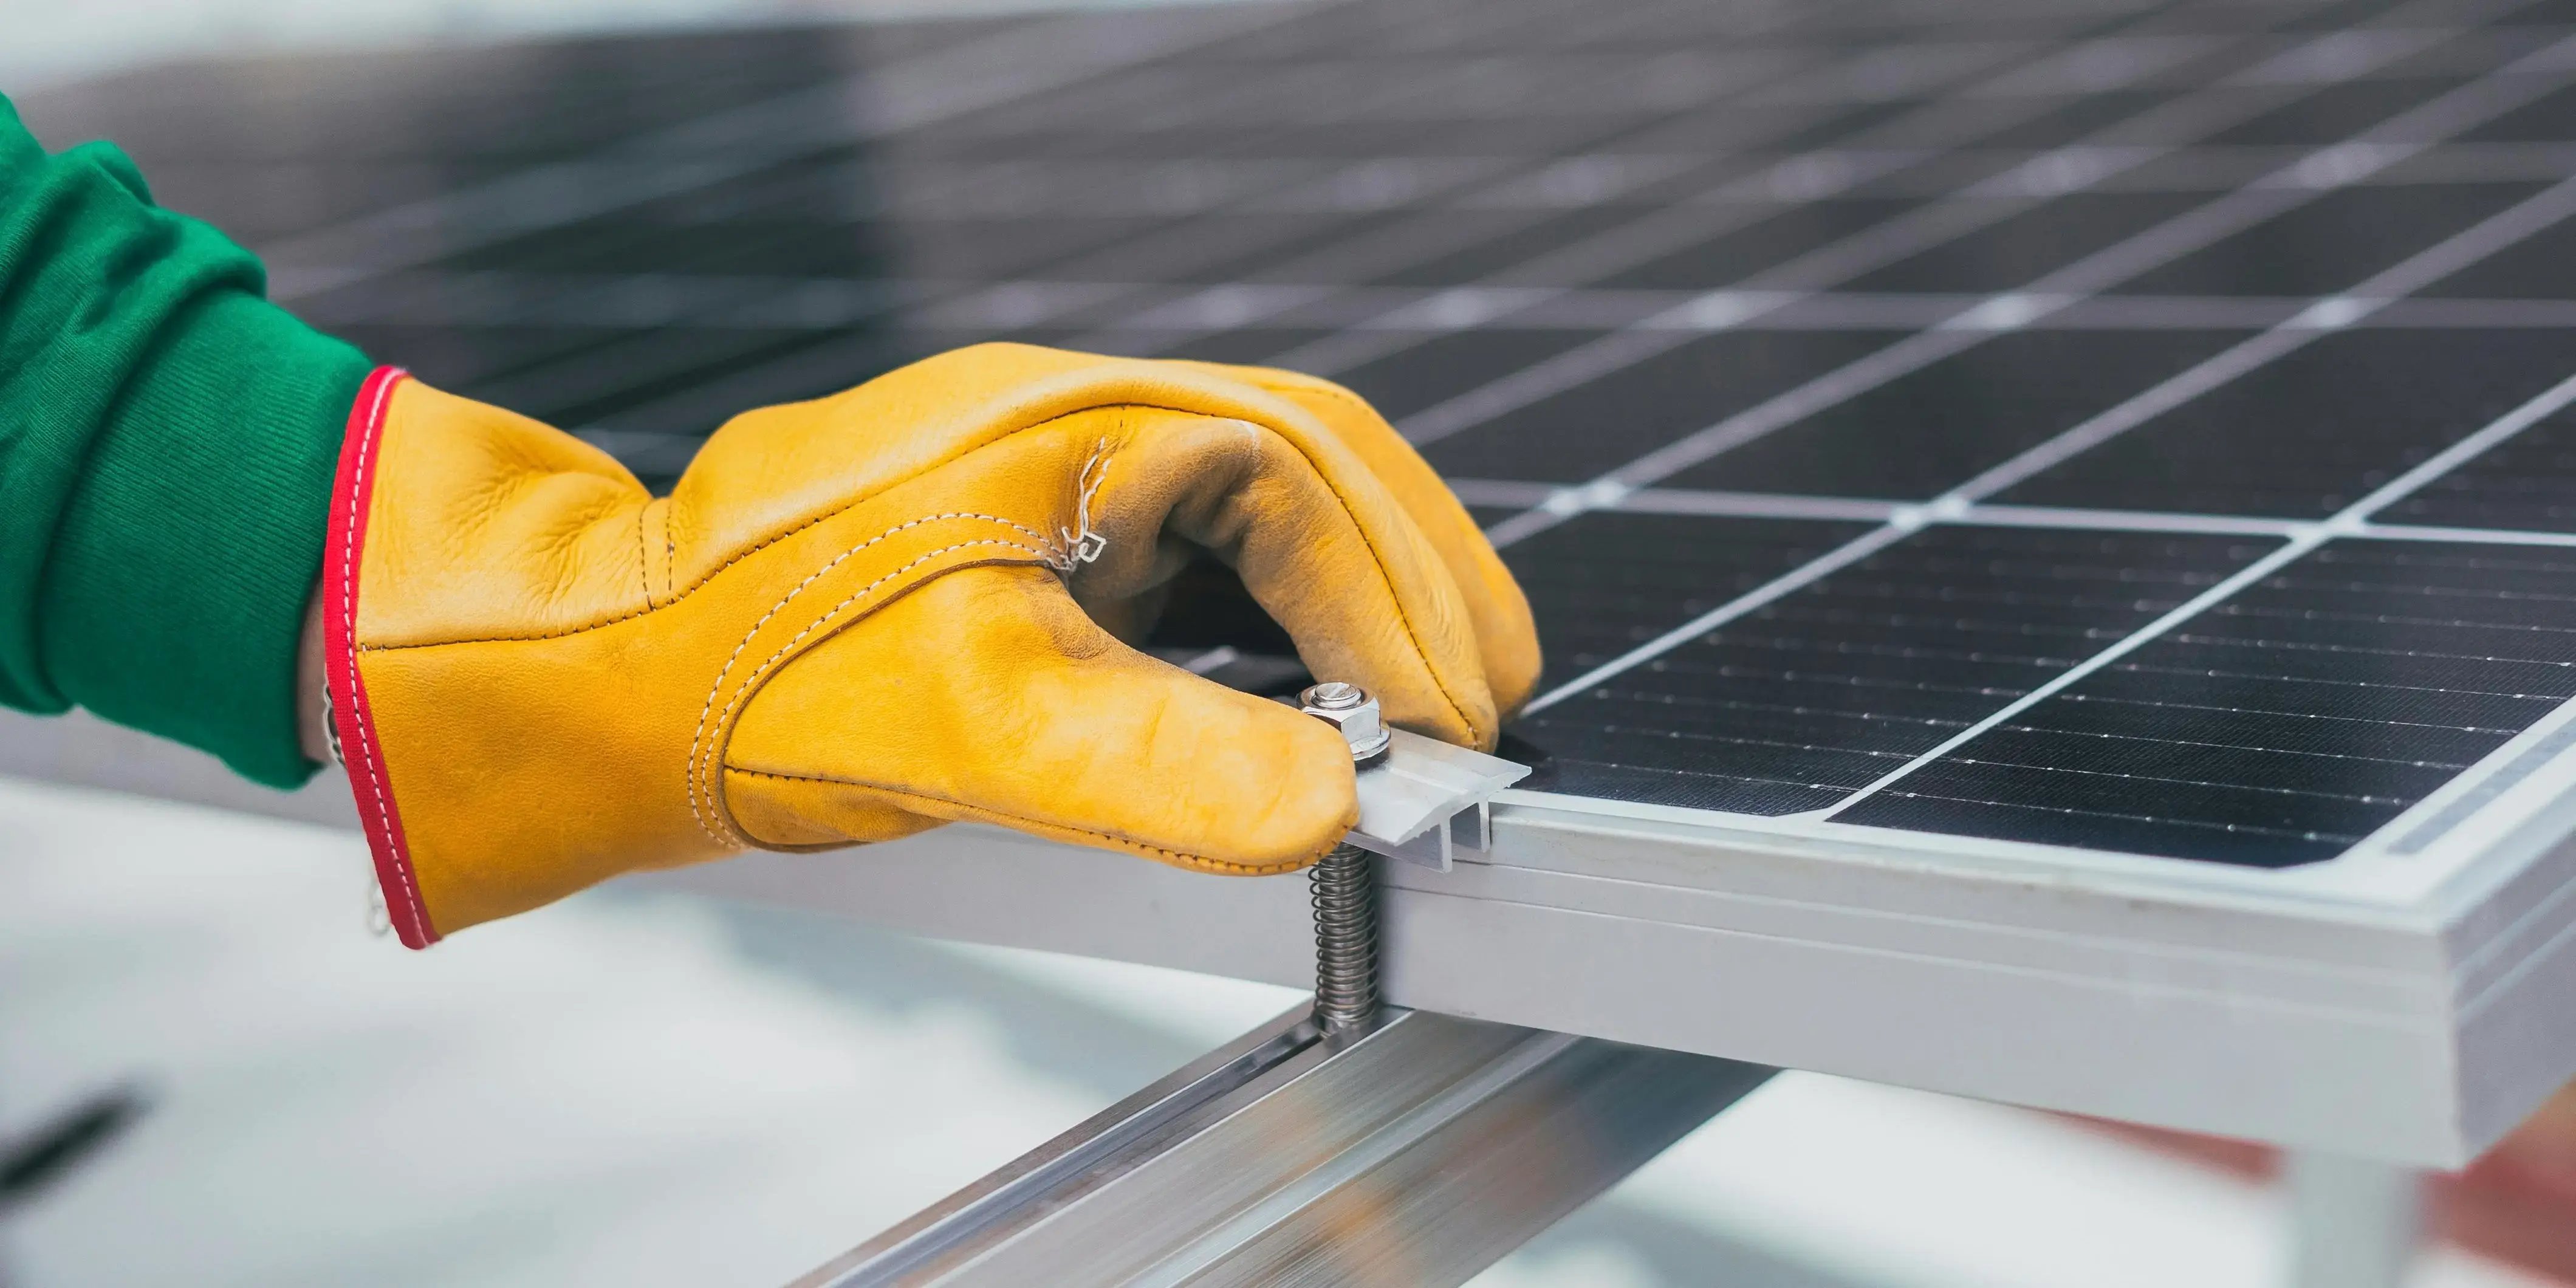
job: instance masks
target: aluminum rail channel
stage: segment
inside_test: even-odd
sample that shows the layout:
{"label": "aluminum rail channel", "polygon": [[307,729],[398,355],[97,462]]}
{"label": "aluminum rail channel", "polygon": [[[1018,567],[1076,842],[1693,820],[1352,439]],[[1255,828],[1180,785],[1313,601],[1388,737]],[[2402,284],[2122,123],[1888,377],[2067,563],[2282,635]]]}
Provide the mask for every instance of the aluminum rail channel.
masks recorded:
{"label": "aluminum rail channel", "polygon": [[1768,1067],[1427,1013],[1389,1009],[1375,1028],[1356,1035],[1323,1035],[1302,1006],[1194,1062],[804,1278],[793,1288],[872,1288],[908,1285],[1395,1285],[1434,1288],[1460,1284],[1643,1164],[1770,1077]]}

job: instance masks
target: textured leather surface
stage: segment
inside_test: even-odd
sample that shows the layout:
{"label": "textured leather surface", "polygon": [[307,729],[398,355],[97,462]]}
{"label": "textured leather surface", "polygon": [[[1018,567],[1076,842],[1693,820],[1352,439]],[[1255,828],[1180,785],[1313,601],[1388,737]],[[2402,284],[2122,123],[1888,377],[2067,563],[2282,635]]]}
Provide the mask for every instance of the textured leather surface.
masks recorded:
{"label": "textured leather surface", "polygon": [[629,869],[687,864],[748,847],[819,848],[891,838],[949,820],[978,819],[1211,871],[1258,874],[1303,867],[1336,841],[1356,816],[1348,754],[1326,725],[1136,653],[1111,632],[1142,629],[1159,588],[1202,546],[1228,560],[1318,674],[1368,685],[1404,728],[1484,748],[1534,684],[1540,660],[1525,601],[1472,522],[1420,458],[1353,394],[1288,373],[985,345],[940,355],[831,398],[746,413],[718,430],[668,499],[654,499],[606,454],[537,422],[407,381],[392,395],[368,519],[355,632],[373,723],[431,920],[441,933],[532,907]]}

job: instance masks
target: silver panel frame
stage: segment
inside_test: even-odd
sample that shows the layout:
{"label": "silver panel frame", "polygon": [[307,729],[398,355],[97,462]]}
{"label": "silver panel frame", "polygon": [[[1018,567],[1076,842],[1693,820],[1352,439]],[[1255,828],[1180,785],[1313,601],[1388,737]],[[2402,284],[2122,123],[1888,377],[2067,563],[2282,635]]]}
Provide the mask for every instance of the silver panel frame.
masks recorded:
{"label": "silver panel frame", "polygon": [[[2553,742],[2576,716],[2562,711],[2345,858],[2280,872],[1507,791],[1491,807],[1492,848],[1444,871],[1381,863],[1387,1000],[1410,1008],[2418,1166],[2462,1166],[2503,1135],[2576,1070],[2576,753]],[[659,887],[827,910],[911,933],[1178,967],[1300,988],[1312,983],[1312,925],[1303,878],[1221,879],[982,827],[954,826],[898,842],[826,855],[761,855],[639,879]],[[47,721],[0,713],[0,772],[354,826],[343,784],[282,796],[234,781],[212,759],[74,714]],[[2469,798],[2477,802],[2430,843],[2407,851],[2397,842]]]}

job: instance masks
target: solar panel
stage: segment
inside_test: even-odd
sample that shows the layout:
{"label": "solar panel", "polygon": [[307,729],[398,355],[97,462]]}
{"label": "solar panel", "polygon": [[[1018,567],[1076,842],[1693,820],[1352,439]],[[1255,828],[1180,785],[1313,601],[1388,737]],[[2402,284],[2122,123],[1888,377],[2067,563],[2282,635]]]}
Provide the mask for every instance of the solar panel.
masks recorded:
{"label": "solar panel", "polygon": [[[1570,5],[1543,0],[1357,1],[567,42],[517,48],[279,60],[252,81],[206,67],[64,90],[26,104],[40,131],[120,137],[175,205],[208,214],[272,256],[282,295],[310,317],[438,383],[574,427],[664,486],[730,410],[830,391],[947,345],[993,338],[1307,368],[1372,397],[1472,503],[1530,592],[1550,660],[1541,699],[1511,732],[1541,794],[2262,868],[2317,863],[2420,827],[2576,693],[2576,526],[2567,379],[2576,373],[2576,16],[2509,0],[2221,3]],[[1166,636],[1210,644],[1222,605]]]}

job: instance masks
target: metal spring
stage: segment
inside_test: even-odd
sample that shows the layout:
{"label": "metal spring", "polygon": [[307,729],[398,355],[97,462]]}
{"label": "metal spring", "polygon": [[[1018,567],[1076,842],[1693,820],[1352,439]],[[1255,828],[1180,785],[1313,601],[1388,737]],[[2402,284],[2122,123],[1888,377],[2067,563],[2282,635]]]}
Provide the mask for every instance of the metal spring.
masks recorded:
{"label": "metal spring", "polygon": [[1331,851],[1311,869],[1310,882],[1317,946],[1317,973],[1314,1015],[1320,1026],[1330,1034],[1367,1028],[1378,1010],[1377,909],[1369,853],[1344,843]]}

